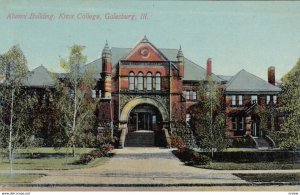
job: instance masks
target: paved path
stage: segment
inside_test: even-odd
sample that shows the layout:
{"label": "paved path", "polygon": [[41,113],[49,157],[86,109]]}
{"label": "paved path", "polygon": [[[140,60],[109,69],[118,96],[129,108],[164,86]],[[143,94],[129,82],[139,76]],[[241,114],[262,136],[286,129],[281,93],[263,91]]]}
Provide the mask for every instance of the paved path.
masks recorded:
{"label": "paved path", "polygon": [[114,150],[115,156],[110,159],[107,163],[93,168],[70,170],[61,171],[39,170],[20,170],[15,172],[22,173],[42,173],[47,175],[33,182],[35,184],[87,184],[159,184],[224,184],[228,183],[243,184],[247,182],[233,175],[232,173],[265,173],[276,172],[291,173],[300,172],[300,170],[217,170],[203,169],[186,166],[172,154],[172,149],[148,148],[128,148],[124,149],[118,149]]}
{"label": "paved path", "polygon": [[186,166],[173,155],[170,149],[148,148],[129,148],[125,149],[114,150],[115,156],[103,165],[96,167],[86,169],[62,171],[59,172],[55,171],[49,171],[46,176],[35,181],[34,183],[39,184],[105,184],[171,184],[182,183],[180,184],[189,183],[191,184],[196,183],[244,183],[246,182],[230,173],[221,173],[217,171],[205,169],[200,169]]}

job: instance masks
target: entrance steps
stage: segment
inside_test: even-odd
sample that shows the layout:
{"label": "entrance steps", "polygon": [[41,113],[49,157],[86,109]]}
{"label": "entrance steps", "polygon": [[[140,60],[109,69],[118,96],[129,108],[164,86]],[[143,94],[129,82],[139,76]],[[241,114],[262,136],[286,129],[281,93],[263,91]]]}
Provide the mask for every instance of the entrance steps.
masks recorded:
{"label": "entrance steps", "polygon": [[269,144],[264,138],[260,137],[253,137],[257,145],[256,147],[259,149],[267,149],[271,147]]}
{"label": "entrance steps", "polygon": [[125,143],[125,147],[154,147],[155,145],[155,136],[153,131],[141,130],[140,131],[130,132],[126,135]]}

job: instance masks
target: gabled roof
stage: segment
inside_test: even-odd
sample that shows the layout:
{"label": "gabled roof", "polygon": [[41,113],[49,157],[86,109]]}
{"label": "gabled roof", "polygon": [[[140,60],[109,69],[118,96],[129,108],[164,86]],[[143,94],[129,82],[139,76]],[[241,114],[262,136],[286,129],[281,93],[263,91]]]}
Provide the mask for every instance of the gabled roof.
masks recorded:
{"label": "gabled roof", "polygon": [[226,92],[230,94],[238,93],[249,94],[271,94],[278,93],[282,90],[281,89],[256,76],[250,73],[243,69],[230,79],[228,83],[224,86],[226,86]]}
{"label": "gabled roof", "polygon": [[33,70],[28,74],[27,78],[24,82],[25,87],[26,86],[35,87],[53,87],[55,83],[55,82],[51,74],[45,67],[41,65]]}
{"label": "gabled roof", "polygon": [[[184,58],[184,64],[185,72],[183,80],[186,81],[197,81],[206,80],[206,69],[186,58]],[[124,60],[125,57],[129,54],[132,49],[133,48],[120,48],[112,47],[111,50],[111,59],[113,67],[115,67],[120,60]],[[90,67],[95,68],[95,78],[100,78],[100,74],[102,70],[102,63],[101,58],[100,58],[91,62],[86,65],[86,68]],[[170,61],[177,61],[176,57],[178,53],[178,49],[159,49],[160,52]],[[217,76],[213,74],[213,79],[216,80],[220,81],[221,79]]]}

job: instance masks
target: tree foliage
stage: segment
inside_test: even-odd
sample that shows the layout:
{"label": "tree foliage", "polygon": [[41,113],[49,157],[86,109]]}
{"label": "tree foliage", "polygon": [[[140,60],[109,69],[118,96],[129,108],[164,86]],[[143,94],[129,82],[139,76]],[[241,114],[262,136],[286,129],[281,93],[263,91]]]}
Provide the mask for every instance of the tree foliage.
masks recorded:
{"label": "tree foliage", "polygon": [[67,72],[64,81],[65,82],[57,81],[57,85],[56,89],[60,95],[57,101],[61,114],[60,126],[65,133],[65,137],[57,137],[57,141],[59,141],[67,146],[72,146],[73,150],[73,155],[75,155],[75,147],[79,145],[83,145],[89,142],[95,141],[95,136],[92,136],[91,133],[94,127],[95,123],[95,117],[94,112],[96,105],[96,101],[92,98],[91,91],[93,88],[95,83],[93,79],[93,70],[89,69],[85,69],[83,72],[83,66],[86,62],[87,58],[82,53],[85,47],[76,44],[71,47],[70,48],[68,60],[61,59],[60,63],[62,68]]}
{"label": "tree foliage", "polygon": [[300,75],[300,58],[297,63],[290,72],[287,73],[282,79],[282,93],[281,91],[282,105],[280,111],[285,113],[286,117],[281,127],[282,133],[280,137],[279,143],[279,147],[287,149],[295,148],[300,145]]}
{"label": "tree foliage", "polygon": [[3,79],[0,85],[0,145],[3,147],[8,147],[11,172],[12,173],[13,150],[18,147],[25,147],[29,146],[33,142],[32,137],[35,133],[36,129],[28,122],[32,119],[32,110],[36,101],[36,100],[24,86],[24,82],[28,73],[27,61],[22,51],[17,44],[12,47],[8,51],[1,56],[0,69],[2,72],[2,77]]}
{"label": "tree foliage", "polygon": [[223,95],[221,90],[218,87],[217,83],[209,79],[207,84],[202,85],[198,93],[200,100],[196,105],[192,107],[191,111],[192,117],[192,126],[195,130],[200,139],[199,141],[200,147],[208,149],[212,152],[212,156],[215,150],[220,151],[227,147],[229,142],[228,141],[226,133],[226,125],[225,120],[226,118],[225,111],[222,99]]}

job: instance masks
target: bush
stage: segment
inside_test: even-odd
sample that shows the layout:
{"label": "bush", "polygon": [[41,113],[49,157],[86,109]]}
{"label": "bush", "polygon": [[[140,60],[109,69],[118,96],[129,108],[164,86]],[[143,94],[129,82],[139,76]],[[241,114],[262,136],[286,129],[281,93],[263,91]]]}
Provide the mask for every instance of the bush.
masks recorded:
{"label": "bush", "polygon": [[210,163],[211,161],[211,159],[207,156],[199,153],[191,149],[185,148],[180,149],[182,150],[178,150],[176,154],[179,159],[185,163],[189,165],[205,165]]}
{"label": "bush", "polygon": [[175,134],[173,134],[169,137],[171,137],[171,147],[174,147],[178,149],[179,150],[183,150],[181,149],[185,148],[185,144],[182,138],[179,136]]}
{"label": "bush", "polygon": [[113,149],[113,146],[109,144],[107,145],[105,145],[86,154],[83,154],[81,155],[79,160],[74,163],[77,164],[87,164],[91,161],[97,158],[105,157],[109,156],[109,152]]}
{"label": "bush", "polygon": [[256,146],[255,142],[251,139],[249,135],[247,135],[241,138],[237,138],[232,141],[232,147],[237,148],[255,148]]}

